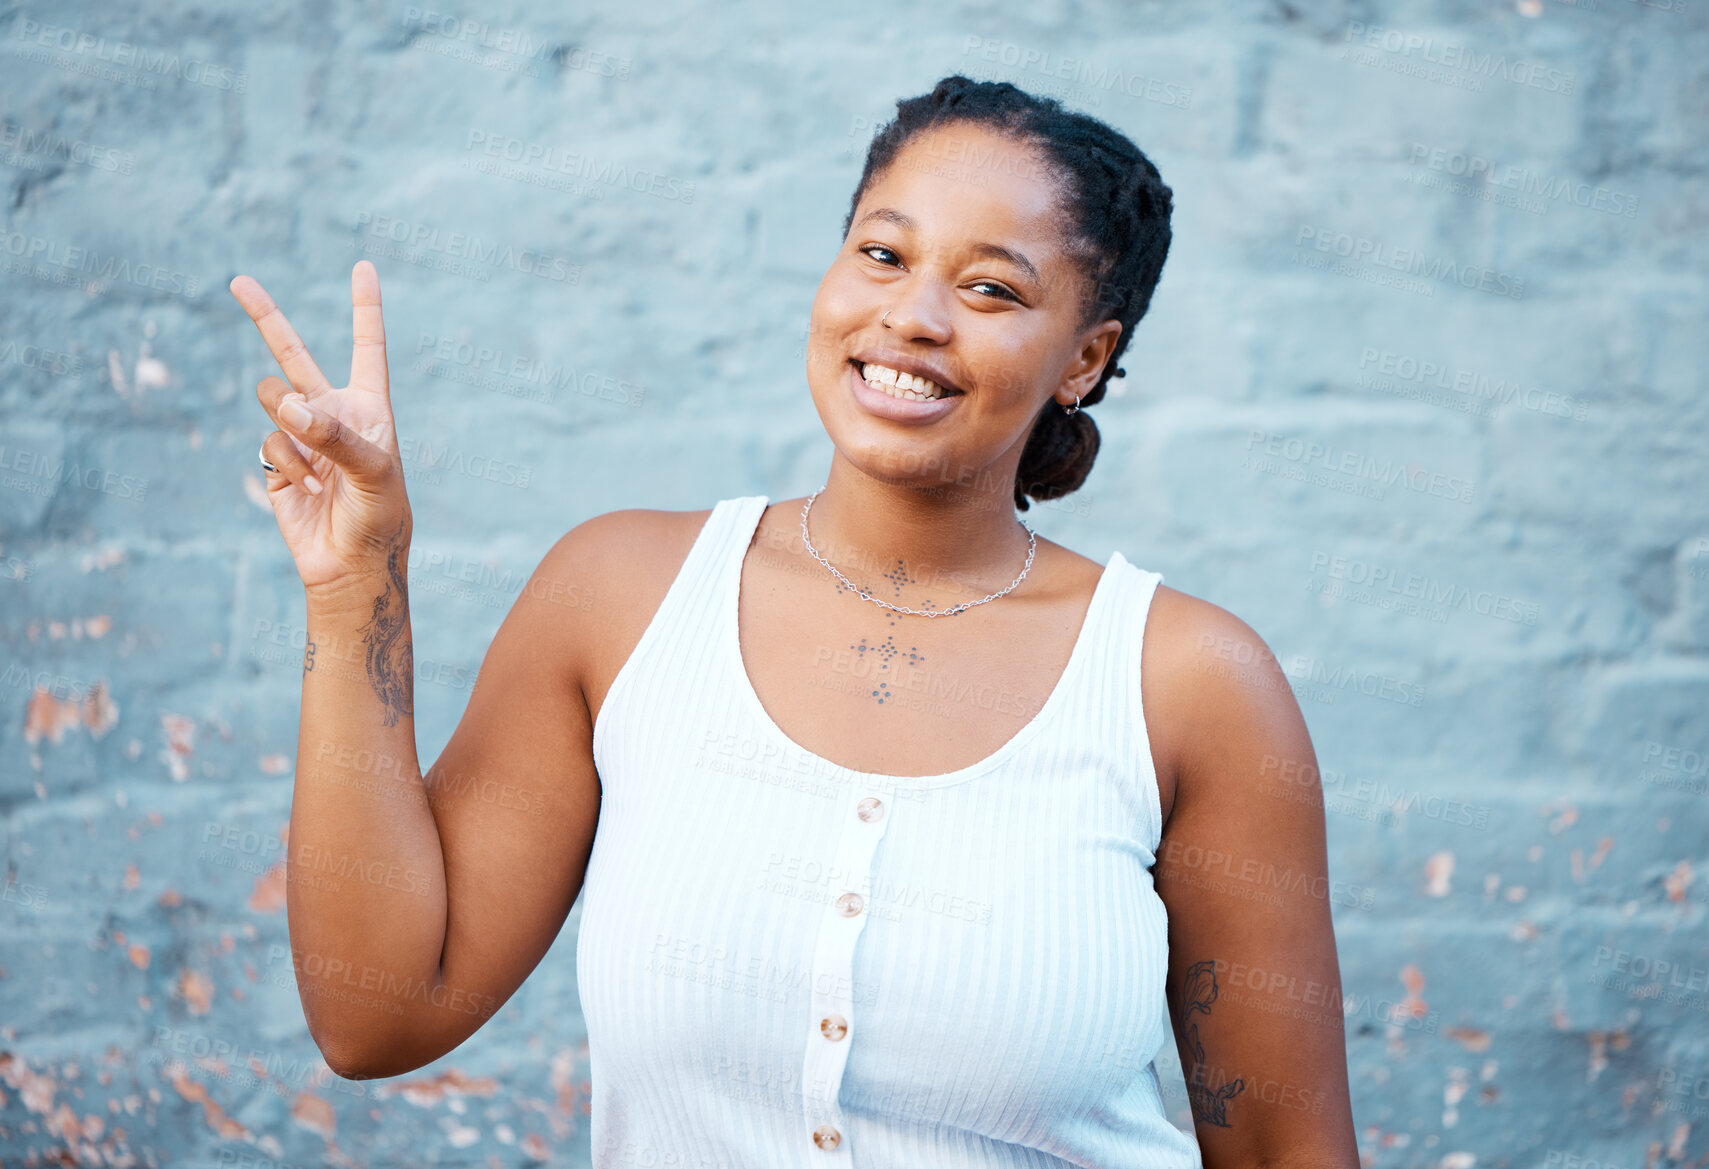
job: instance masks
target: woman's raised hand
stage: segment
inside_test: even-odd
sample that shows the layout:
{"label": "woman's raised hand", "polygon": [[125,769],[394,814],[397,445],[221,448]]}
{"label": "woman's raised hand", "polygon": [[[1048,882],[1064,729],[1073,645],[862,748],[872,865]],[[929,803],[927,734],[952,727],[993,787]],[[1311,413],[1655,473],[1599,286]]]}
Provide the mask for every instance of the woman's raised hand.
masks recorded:
{"label": "woman's raised hand", "polygon": [[259,329],[286,378],[270,375],[258,382],[256,396],[278,429],[266,437],[260,452],[278,471],[265,471],[268,499],[306,590],[311,594],[338,594],[348,586],[366,588],[373,578],[400,575],[413,528],[390,401],[378,273],[371,262],[361,259],[352,269],[353,345],[349,385],[332,387],[283,313],[256,280],[244,274],[233,278],[229,288]]}

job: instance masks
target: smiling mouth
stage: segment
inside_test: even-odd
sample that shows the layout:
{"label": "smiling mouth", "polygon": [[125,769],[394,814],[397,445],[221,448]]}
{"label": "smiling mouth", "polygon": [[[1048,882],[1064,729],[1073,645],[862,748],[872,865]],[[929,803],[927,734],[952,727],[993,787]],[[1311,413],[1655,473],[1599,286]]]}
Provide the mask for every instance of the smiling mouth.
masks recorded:
{"label": "smiling mouth", "polygon": [[943,386],[931,380],[875,363],[862,363],[850,358],[849,364],[854,366],[868,386],[875,390],[896,398],[909,401],[929,401],[960,395],[962,391]]}

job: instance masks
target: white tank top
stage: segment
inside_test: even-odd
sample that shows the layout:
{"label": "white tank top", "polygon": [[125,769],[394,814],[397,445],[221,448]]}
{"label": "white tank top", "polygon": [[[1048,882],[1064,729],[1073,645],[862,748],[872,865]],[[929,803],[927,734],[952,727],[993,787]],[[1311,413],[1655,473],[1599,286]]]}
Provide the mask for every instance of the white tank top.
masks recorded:
{"label": "white tank top", "polygon": [[[1111,552],[1062,677],[1024,728],[984,760],[939,776],[893,777],[838,766],[794,744],[766,714],[739,657],[738,573],[768,498],[755,496],[719,501],[600,709],[591,741],[603,795],[581,900],[575,962],[590,1056],[592,1165],[711,1167],[850,1166],[878,1169],[1100,1166],[1116,1169],[1201,1167],[1197,1140],[1167,1119],[1154,1059],[1172,1038],[1165,998],[1167,915],[1151,878],[1162,827],[1158,791],[1141,706],[1140,663],[1146,615],[1160,577]],[[1016,703],[998,680],[953,679],[920,669],[926,690],[892,687],[887,702]]]}

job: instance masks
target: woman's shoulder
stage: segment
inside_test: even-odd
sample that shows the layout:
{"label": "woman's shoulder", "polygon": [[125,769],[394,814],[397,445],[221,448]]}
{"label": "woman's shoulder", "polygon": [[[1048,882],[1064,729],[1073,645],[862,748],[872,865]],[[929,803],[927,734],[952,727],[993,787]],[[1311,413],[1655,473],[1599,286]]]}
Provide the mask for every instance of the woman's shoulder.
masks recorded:
{"label": "woman's shoulder", "polygon": [[[688,511],[642,508],[619,509],[590,516],[560,537],[544,556],[535,576],[558,593],[579,598],[587,620],[552,622],[546,635],[563,640],[560,649],[572,677],[584,696],[600,701],[621,663],[629,656],[666,595],[713,509],[709,508]],[[542,592],[531,582],[530,593]]]}
{"label": "woman's shoulder", "polygon": [[1190,663],[1205,660],[1224,660],[1231,654],[1245,664],[1251,664],[1253,653],[1269,653],[1260,635],[1244,620],[1220,605],[1160,582],[1156,587],[1144,635],[1149,646],[1154,637],[1172,661]]}
{"label": "woman's shoulder", "polygon": [[1250,624],[1221,605],[1161,583],[1156,586],[1143,634],[1142,672],[1160,684],[1160,691],[1189,707],[1183,713],[1198,718],[1207,714],[1203,704],[1227,697],[1231,686],[1286,687],[1285,674],[1270,647]]}
{"label": "woman's shoulder", "polygon": [[637,586],[645,594],[648,584],[663,574],[666,585],[679,569],[714,508],[692,510],[625,508],[597,514],[574,526],[560,538],[546,556],[566,572],[591,584],[593,576],[606,583],[609,592],[621,597]]}
{"label": "woman's shoulder", "polygon": [[1156,586],[1143,633],[1142,698],[1166,820],[1179,795],[1182,777],[1195,773],[1200,753],[1212,754],[1247,717],[1253,703],[1293,697],[1284,672],[1264,639],[1245,621],[1219,604],[1161,583]]}

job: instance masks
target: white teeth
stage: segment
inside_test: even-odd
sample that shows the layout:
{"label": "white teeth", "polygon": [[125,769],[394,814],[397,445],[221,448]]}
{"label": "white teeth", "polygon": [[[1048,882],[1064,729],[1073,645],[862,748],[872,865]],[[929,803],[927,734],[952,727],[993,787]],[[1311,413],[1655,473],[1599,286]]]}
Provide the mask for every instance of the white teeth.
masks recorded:
{"label": "white teeth", "polygon": [[872,363],[866,363],[861,366],[862,375],[869,385],[892,396],[906,400],[926,401],[948,396],[948,391],[928,379]]}

